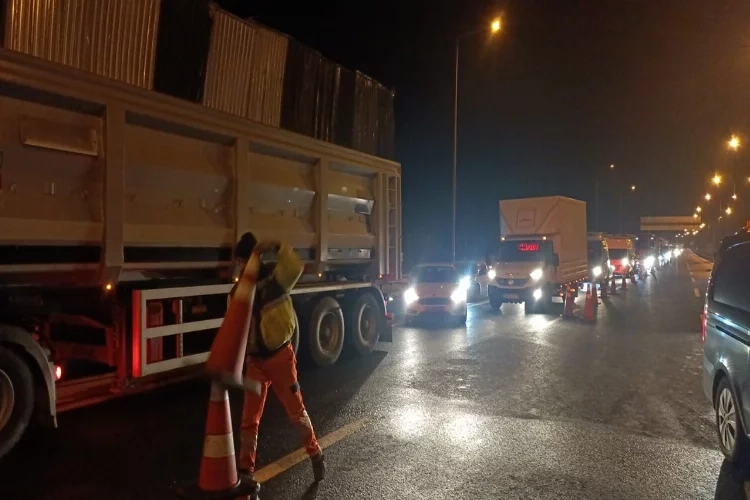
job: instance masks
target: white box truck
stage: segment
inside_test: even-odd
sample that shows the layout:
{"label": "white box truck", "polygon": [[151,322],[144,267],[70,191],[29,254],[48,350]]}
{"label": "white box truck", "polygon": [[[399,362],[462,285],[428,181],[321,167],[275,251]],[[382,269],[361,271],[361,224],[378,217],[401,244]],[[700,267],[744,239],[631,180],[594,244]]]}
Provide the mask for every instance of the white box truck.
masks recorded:
{"label": "white box truck", "polygon": [[490,285],[488,291],[490,305],[494,309],[500,308],[503,303],[524,303],[527,314],[539,311],[549,305],[553,297],[563,297],[565,288],[574,285],[578,286],[588,278],[586,208],[585,202],[560,196],[500,200],[501,241],[493,261]]}

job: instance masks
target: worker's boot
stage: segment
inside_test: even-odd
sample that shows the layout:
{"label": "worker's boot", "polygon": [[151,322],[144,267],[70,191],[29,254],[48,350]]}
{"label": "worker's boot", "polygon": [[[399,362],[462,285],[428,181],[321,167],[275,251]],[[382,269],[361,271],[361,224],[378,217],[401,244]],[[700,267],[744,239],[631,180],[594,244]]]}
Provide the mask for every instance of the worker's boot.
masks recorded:
{"label": "worker's boot", "polygon": [[326,468],[324,455],[321,450],[316,456],[310,458],[312,466],[314,477],[315,482],[320,482],[325,478]]}
{"label": "worker's boot", "polygon": [[260,484],[255,480],[254,473],[249,471],[246,469],[238,469],[238,473],[240,481],[244,485],[248,485],[252,489],[252,493],[247,497],[250,500],[254,500],[258,498],[258,494],[260,490]]}

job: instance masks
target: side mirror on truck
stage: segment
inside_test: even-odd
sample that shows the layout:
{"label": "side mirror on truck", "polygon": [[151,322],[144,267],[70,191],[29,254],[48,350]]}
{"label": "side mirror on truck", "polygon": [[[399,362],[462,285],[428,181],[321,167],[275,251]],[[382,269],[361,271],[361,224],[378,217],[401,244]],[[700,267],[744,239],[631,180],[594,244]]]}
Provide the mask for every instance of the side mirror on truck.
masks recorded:
{"label": "side mirror on truck", "polygon": [[555,253],[553,253],[550,258],[550,264],[554,266],[554,267],[558,267],[560,265],[560,261],[559,254]]}

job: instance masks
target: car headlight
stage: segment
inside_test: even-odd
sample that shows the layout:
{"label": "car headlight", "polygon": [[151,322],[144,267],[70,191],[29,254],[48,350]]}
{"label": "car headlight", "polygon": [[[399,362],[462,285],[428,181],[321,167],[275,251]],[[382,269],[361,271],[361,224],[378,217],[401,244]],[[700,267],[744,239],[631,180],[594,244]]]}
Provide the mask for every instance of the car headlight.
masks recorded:
{"label": "car headlight", "polygon": [[488,276],[490,280],[494,280],[496,277],[496,272],[494,269],[490,269],[488,272]]}
{"label": "car headlight", "polygon": [[533,298],[536,300],[542,299],[543,293],[542,289],[535,289],[533,293]]}
{"label": "car headlight", "polygon": [[629,266],[630,262],[628,258],[623,258],[621,262],[621,265],[624,266]]}
{"label": "car headlight", "polygon": [[414,288],[408,288],[404,293],[404,300],[407,305],[411,304],[419,299],[419,297],[416,292]]}
{"label": "car headlight", "polygon": [[470,285],[470,277],[466,276],[466,277],[461,278],[459,282],[459,288],[461,288],[467,291]]}
{"label": "car headlight", "polygon": [[602,269],[601,266],[596,266],[592,269],[592,273],[594,277],[598,277],[602,273]]}
{"label": "car headlight", "polygon": [[467,301],[467,289],[460,286],[456,289],[455,289],[451,295],[451,300],[455,303],[461,303]]}
{"label": "car headlight", "polygon": [[648,256],[644,259],[644,263],[646,267],[653,267],[655,262],[655,258],[652,256]]}
{"label": "car headlight", "polygon": [[543,274],[543,269],[541,268],[537,268],[530,273],[530,276],[532,280],[537,281],[542,278]]}

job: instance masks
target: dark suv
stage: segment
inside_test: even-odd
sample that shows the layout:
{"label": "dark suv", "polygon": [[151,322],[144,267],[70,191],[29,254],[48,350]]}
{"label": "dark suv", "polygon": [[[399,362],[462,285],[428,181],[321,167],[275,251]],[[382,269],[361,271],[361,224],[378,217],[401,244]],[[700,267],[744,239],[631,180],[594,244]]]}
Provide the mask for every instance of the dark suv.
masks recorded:
{"label": "dark suv", "polygon": [[714,406],[720,449],[728,459],[736,462],[750,457],[750,442],[747,431],[750,421],[750,402],[750,234],[743,232],[724,239],[717,254],[708,287],[702,320],[703,358],[703,380],[704,392]]}

